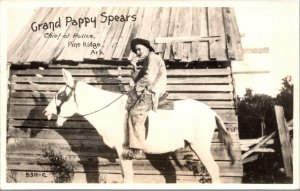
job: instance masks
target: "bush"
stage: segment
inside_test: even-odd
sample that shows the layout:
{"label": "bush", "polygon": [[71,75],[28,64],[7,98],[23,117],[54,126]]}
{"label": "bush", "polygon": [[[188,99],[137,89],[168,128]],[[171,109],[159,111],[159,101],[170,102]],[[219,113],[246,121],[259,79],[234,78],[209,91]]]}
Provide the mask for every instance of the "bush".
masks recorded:
{"label": "bush", "polygon": [[60,152],[56,151],[52,146],[47,146],[46,148],[42,149],[43,154],[42,155],[48,163],[50,164],[51,172],[54,176],[54,179],[55,183],[68,183],[72,181],[74,176],[74,162],[69,159],[68,158],[63,156]]}

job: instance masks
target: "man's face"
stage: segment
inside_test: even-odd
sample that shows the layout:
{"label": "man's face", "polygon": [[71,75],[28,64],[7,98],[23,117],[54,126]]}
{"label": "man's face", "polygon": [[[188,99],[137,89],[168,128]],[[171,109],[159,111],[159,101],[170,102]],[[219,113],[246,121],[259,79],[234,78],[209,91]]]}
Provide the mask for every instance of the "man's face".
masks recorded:
{"label": "man's face", "polygon": [[138,56],[139,57],[143,59],[147,57],[149,53],[150,52],[148,48],[142,45],[138,44],[135,48],[136,48],[136,53]]}

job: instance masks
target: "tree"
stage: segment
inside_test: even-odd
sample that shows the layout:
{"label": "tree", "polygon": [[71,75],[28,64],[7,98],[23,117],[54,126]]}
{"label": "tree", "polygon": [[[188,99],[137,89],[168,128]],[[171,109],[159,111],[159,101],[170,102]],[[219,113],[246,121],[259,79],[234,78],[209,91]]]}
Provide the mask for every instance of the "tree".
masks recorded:
{"label": "tree", "polygon": [[276,104],[279,105],[283,106],[285,117],[287,121],[291,120],[293,117],[293,88],[292,77],[289,75],[282,79],[282,87],[279,94],[276,97]]}
{"label": "tree", "polygon": [[274,99],[270,96],[263,94],[253,94],[251,88],[246,88],[246,94],[238,101],[237,108],[239,127],[240,139],[252,138],[256,138],[272,132],[276,127],[274,121],[275,121],[274,106]]}

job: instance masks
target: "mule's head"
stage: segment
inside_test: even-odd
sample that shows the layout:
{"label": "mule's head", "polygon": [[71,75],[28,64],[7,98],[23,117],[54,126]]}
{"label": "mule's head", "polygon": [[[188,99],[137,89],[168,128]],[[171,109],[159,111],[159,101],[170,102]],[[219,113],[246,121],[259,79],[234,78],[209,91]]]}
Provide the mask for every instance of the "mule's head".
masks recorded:
{"label": "mule's head", "polygon": [[49,104],[45,109],[43,112],[46,117],[50,121],[53,115],[57,115],[56,127],[57,126],[58,127],[62,126],[67,119],[76,113],[77,107],[77,105],[75,97],[75,87],[76,85],[74,80],[70,72],[62,68],[63,78],[66,84],[65,86],[64,86],[56,93],[54,97]]}

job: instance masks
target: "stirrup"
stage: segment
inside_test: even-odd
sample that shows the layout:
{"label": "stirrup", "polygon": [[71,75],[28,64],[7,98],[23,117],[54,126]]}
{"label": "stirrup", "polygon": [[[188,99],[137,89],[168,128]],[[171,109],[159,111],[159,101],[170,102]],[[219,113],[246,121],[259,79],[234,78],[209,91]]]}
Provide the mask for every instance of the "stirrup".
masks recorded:
{"label": "stirrup", "polygon": [[144,159],[145,158],[144,155],[144,151],[139,149],[134,151],[133,152],[133,158],[136,159]]}
{"label": "stirrup", "polygon": [[122,157],[126,160],[132,160],[134,156],[133,151],[130,149],[124,149],[122,153]]}

